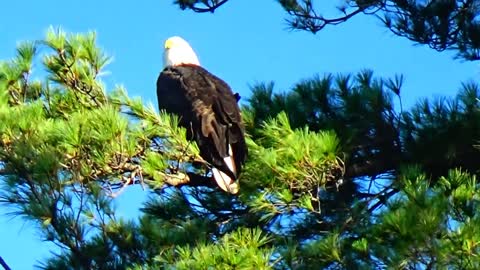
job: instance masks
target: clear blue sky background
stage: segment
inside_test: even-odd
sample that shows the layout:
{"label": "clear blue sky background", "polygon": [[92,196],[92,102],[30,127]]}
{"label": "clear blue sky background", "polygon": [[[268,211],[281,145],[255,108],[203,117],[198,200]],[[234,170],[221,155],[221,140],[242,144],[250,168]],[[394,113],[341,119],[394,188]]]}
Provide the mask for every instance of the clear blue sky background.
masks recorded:
{"label": "clear blue sky background", "polygon": [[[111,74],[104,79],[109,87],[123,83],[131,96],[141,96],[145,102],[156,103],[155,82],[162,65],[163,40],[173,35],[180,35],[189,41],[199,56],[202,65],[225,80],[244,97],[249,97],[249,86],[257,82],[274,81],[278,91],[286,91],[298,81],[322,73],[356,72],[364,68],[373,69],[378,76],[392,76],[396,73],[403,73],[406,78],[402,94],[405,105],[410,106],[419,98],[444,95],[453,96],[464,81],[478,79],[480,69],[477,63],[455,61],[451,52],[438,53],[424,46],[415,46],[409,41],[395,36],[381,26],[378,20],[361,16],[339,26],[330,27],[315,35],[309,33],[287,31],[283,11],[275,0],[253,1],[232,0],[214,14],[198,14],[182,11],[172,4],[172,0],[117,1],[75,0],[70,1],[50,0],[26,0],[22,1],[6,0],[2,5],[2,15],[0,19],[0,59],[11,58],[18,41],[40,39],[50,25],[63,27],[66,31],[79,32],[94,30],[98,33],[98,42],[115,60],[108,68]],[[4,214],[9,210],[0,206],[0,255],[15,269],[30,269],[37,261],[49,256],[49,244],[40,241],[31,224]],[[125,216],[133,216],[147,193],[137,188],[132,188],[118,199],[118,212]]]}

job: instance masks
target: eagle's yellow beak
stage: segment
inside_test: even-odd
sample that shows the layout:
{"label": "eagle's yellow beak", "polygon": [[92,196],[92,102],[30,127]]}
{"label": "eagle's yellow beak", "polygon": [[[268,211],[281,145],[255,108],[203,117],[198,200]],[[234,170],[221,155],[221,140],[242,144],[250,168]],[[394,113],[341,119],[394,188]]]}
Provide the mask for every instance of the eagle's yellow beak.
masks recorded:
{"label": "eagle's yellow beak", "polygon": [[173,43],[175,43],[171,40],[173,39],[168,39],[166,40],[164,45],[165,49],[169,49],[173,47]]}

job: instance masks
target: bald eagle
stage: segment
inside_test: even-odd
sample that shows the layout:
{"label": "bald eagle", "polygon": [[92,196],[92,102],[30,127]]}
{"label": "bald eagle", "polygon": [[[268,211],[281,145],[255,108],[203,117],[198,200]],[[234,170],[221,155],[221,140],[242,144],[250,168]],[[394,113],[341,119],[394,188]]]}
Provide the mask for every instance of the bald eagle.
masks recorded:
{"label": "bald eagle", "polygon": [[244,135],[244,128],[238,104],[238,95],[234,94],[228,84],[202,67],[194,51],[186,41],[179,37],[171,37],[164,43],[164,68],[157,79],[157,94],[159,109],[179,116],[181,125],[187,129],[187,139],[196,141],[199,147],[201,157],[211,165],[212,174],[218,186],[225,191],[234,194],[238,193],[239,189],[237,179],[246,158],[247,152]]}

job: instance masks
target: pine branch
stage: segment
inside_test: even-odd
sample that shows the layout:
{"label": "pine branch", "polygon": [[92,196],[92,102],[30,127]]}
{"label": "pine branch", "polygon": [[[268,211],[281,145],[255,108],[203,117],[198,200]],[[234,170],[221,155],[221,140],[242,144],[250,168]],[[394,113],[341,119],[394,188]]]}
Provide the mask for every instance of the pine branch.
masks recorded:
{"label": "pine branch", "polygon": [[[416,43],[426,45],[438,51],[451,50],[457,50],[457,57],[472,61],[480,59],[479,31],[480,23],[475,19],[479,16],[478,1],[473,0],[455,1],[416,1],[394,0],[363,0],[347,1],[337,9],[344,15],[332,18],[326,18],[320,14],[320,8],[315,6],[313,0],[277,0],[289,16],[286,20],[291,29],[308,31],[314,34],[329,25],[335,25],[345,22],[359,14],[372,15],[380,19],[387,28],[397,36],[404,37]],[[182,10],[189,9],[198,13],[213,12],[229,0],[213,0],[205,1],[195,0],[193,1],[176,1]]]}
{"label": "pine branch", "polygon": [[[230,0],[220,0],[222,1],[214,0],[210,0],[208,1],[196,1],[192,3],[192,1],[186,1],[186,3],[183,2],[185,1],[176,1],[182,10],[189,9],[193,10],[194,12],[201,13],[205,13],[207,12],[214,13],[215,10],[223,5]],[[197,5],[202,5],[206,7],[204,8],[200,7]]]}
{"label": "pine branch", "polygon": [[[83,102],[81,98],[78,97],[76,91],[87,96],[93,102],[96,107],[99,107],[105,103],[106,99],[105,95],[103,93],[100,89],[95,89],[93,85],[88,85],[77,78],[75,72],[72,68],[73,65],[68,64],[68,61],[63,51],[58,54],[59,59],[61,60],[64,67],[66,67],[66,75],[59,74],[59,78],[62,79],[64,84],[70,88],[74,89],[74,94],[76,95],[79,102]],[[100,100],[96,98],[100,98]]]}
{"label": "pine branch", "polygon": [[336,25],[345,22],[356,15],[365,11],[364,8],[359,8],[343,16],[335,18],[329,19],[317,14],[315,11],[311,10],[308,11],[304,10],[299,11],[294,9],[286,9],[287,13],[293,17],[293,19],[287,19],[287,21],[290,25],[292,29],[305,30],[309,31],[315,34],[316,33],[324,28],[328,25]]}
{"label": "pine branch", "polygon": [[395,188],[377,197],[378,201],[367,210],[369,212],[367,213],[372,213],[379,207],[383,205],[385,205],[389,198],[390,198],[399,192],[400,192],[400,190]]}

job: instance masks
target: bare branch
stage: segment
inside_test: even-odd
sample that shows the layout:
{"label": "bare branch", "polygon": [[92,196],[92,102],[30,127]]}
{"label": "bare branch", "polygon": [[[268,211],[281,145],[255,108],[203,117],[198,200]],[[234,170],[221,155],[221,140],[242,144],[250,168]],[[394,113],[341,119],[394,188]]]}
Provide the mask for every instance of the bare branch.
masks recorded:
{"label": "bare branch", "polygon": [[1,256],[0,257],[0,265],[6,270],[11,270],[11,269]]}
{"label": "bare branch", "polygon": [[[194,3],[183,3],[180,1],[177,2],[182,10],[189,9],[193,10],[194,12],[201,13],[205,13],[207,12],[214,13],[215,10],[223,5],[230,0],[220,0],[222,1],[215,0],[211,0],[209,1],[201,1],[201,3],[198,2]],[[196,5],[199,4],[205,6],[205,8],[199,7]]]}

